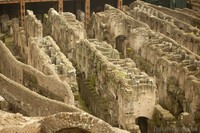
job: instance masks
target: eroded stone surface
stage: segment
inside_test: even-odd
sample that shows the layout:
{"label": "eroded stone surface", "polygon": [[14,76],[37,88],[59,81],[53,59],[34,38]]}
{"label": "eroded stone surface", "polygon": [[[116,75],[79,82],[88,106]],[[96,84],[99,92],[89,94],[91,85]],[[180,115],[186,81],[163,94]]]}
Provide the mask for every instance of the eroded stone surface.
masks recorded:
{"label": "eroded stone surface", "polygon": [[[0,131],[5,132],[13,132],[17,130],[20,132],[25,132],[30,131],[34,133],[44,132],[43,133],[75,131],[78,132],[116,132],[121,133],[126,131],[114,127],[120,127],[135,133],[143,132],[141,120],[148,120],[148,128],[149,132],[162,132],[164,129],[174,133],[181,131],[186,132],[197,132],[200,119],[199,94],[199,69],[200,65],[199,50],[200,35],[199,24],[199,2],[192,1],[192,9],[179,9],[173,10],[148,4],[142,1],[137,1],[128,6],[124,6],[122,11],[108,5],[105,6],[105,11],[93,14],[87,28],[87,34],[82,22],[77,21],[75,16],[71,13],[59,13],[52,9],[45,16],[45,20],[44,25],[36,18],[32,11],[28,11],[25,20],[25,25],[20,28],[16,19],[10,21],[6,16],[1,21],[2,26],[0,30],[9,31],[10,36],[14,30],[14,38],[16,46],[20,48],[21,59],[24,59],[23,63],[16,60],[4,44],[0,41],[0,94],[2,97],[0,100],[1,109],[14,112],[19,112],[29,116],[40,116],[40,118],[24,117],[18,114],[5,114],[5,112],[0,112]],[[75,107],[74,101],[77,95],[71,92],[79,91],[88,106],[97,118]]]}

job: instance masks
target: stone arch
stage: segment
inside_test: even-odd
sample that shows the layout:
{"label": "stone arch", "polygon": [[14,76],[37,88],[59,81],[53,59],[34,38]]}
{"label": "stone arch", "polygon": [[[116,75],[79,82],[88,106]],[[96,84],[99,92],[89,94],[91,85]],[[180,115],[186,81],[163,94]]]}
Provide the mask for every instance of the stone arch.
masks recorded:
{"label": "stone arch", "polygon": [[124,35],[117,35],[119,36],[115,37],[115,47],[121,55],[125,58],[126,58],[126,53],[127,41],[127,37]]}
{"label": "stone arch", "polygon": [[148,118],[143,116],[139,116],[141,117],[137,117],[136,120],[136,124],[139,126],[141,133],[148,133]]}
{"label": "stone arch", "polygon": [[54,132],[57,133],[91,133],[87,131],[79,128],[65,128],[63,129],[62,129],[58,131]]}
{"label": "stone arch", "polygon": [[104,133],[106,132],[113,133],[116,131],[110,125],[100,119],[99,119],[88,114],[83,112],[63,112],[47,117],[41,121],[41,133],[67,133],[63,131],[77,130],[81,133],[91,133],[95,132],[100,133]]}

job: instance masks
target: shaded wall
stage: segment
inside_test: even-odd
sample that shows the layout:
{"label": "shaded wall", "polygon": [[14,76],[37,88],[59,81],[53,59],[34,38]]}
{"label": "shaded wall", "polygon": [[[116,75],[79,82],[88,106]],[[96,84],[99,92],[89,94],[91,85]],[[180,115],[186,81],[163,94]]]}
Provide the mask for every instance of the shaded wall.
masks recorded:
{"label": "shaded wall", "polygon": [[68,92],[69,88],[66,85],[62,83],[50,76],[46,76],[40,72],[35,69],[20,62],[15,59],[14,57],[2,42],[0,42],[0,57],[1,61],[0,63],[0,67],[2,74],[15,81],[26,86],[32,90],[36,90],[36,92],[40,93],[40,94],[56,100],[65,102],[69,104],[73,104],[73,98],[69,97],[71,96],[69,90]]}

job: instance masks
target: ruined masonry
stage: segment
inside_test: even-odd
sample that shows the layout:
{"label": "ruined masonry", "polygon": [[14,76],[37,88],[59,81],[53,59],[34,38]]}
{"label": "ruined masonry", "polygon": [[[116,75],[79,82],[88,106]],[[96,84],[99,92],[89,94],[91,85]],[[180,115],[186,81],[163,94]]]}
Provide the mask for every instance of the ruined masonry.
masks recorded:
{"label": "ruined masonry", "polygon": [[58,13],[55,9],[51,8],[43,17],[39,17],[31,11],[27,9],[23,27],[19,25],[20,21],[16,18],[10,20],[9,15],[2,15],[0,21],[0,31],[7,34],[0,34],[0,133],[23,133],[27,132],[36,133],[131,133],[152,133],[161,132],[180,133],[199,133],[200,129],[200,95],[199,91],[200,65],[200,14],[200,2],[191,1],[192,8],[174,9],[153,5],[140,0],[136,0],[129,5],[124,5],[118,9],[109,5],[105,4],[104,11],[96,12],[92,13],[88,23],[80,22],[74,14],[67,12]]}

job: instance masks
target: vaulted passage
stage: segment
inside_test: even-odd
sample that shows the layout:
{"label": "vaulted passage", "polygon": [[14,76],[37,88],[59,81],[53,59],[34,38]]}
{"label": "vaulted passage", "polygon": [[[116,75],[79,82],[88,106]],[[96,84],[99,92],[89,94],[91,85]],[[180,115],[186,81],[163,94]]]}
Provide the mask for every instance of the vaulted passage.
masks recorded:
{"label": "vaulted passage", "polygon": [[126,36],[122,35],[120,35],[115,38],[116,44],[116,49],[120,52],[121,56],[122,58],[122,56],[125,57],[126,57],[126,41],[125,43],[126,39]]}
{"label": "vaulted passage", "polygon": [[149,118],[143,117],[138,117],[136,120],[136,124],[139,125],[141,132],[142,133],[148,133],[148,121],[147,123],[148,119]]}

